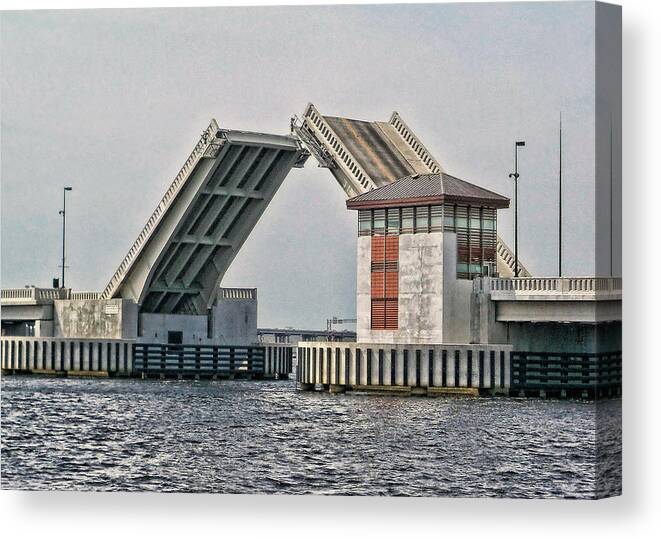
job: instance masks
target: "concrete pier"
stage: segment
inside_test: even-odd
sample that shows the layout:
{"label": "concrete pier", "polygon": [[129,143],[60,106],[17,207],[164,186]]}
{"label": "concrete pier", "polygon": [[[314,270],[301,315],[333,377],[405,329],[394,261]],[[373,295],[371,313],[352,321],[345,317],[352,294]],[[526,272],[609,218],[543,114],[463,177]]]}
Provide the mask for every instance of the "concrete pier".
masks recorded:
{"label": "concrete pier", "polygon": [[356,343],[312,342],[299,344],[297,379],[301,390],[310,390],[317,385],[334,393],[348,391],[381,391],[428,395],[448,393],[457,394],[493,394],[508,393],[510,385],[510,355],[512,347],[508,345],[424,345],[410,346]]}
{"label": "concrete pier", "polygon": [[0,342],[1,367],[3,374],[49,374],[65,376],[85,376],[155,378],[189,378],[193,379],[212,378],[286,379],[293,370],[293,347],[285,344],[270,344],[250,346],[199,346],[148,344],[125,340],[66,339],[31,337],[1,337]]}
{"label": "concrete pier", "polygon": [[3,373],[25,373],[88,376],[130,376],[133,370],[133,342],[124,340],[79,340],[46,338],[2,337],[0,344],[1,365]]}
{"label": "concrete pier", "polygon": [[394,346],[372,343],[309,342],[300,344],[298,351],[297,381],[301,390],[311,391],[318,388],[334,393],[349,391],[384,392],[402,395],[495,395],[544,398],[585,398],[594,399],[620,396],[621,390],[621,352],[595,353],[539,353],[514,351],[510,345],[426,345]]}

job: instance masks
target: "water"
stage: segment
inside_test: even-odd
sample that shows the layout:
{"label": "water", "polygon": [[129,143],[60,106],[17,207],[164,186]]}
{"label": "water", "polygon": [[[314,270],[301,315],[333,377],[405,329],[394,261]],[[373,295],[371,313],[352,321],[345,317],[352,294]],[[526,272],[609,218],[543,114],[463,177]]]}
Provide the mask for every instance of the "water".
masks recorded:
{"label": "water", "polygon": [[[585,402],[486,398],[429,398],[297,392],[293,381],[145,381],[4,376],[2,380],[2,489],[161,491],[248,493],[444,496],[566,497],[584,498],[618,493],[621,480],[620,401]],[[597,468],[606,480],[595,481]]]}

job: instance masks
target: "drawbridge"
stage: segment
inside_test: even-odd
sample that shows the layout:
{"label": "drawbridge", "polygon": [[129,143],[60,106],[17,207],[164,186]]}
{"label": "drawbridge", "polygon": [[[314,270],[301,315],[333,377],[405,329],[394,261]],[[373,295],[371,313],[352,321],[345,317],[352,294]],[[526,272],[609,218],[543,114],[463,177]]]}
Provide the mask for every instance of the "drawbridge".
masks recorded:
{"label": "drawbridge", "polygon": [[212,306],[221,280],[237,253],[291,169],[303,166],[309,155],[296,137],[222,129],[212,120],[101,295],[103,299],[119,297],[136,301],[142,312],[190,314],[206,314]]}
{"label": "drawbridge", "polygon": [[[216,299],[215,295],[226,271],[291,169],[303,167],[311,153],[321,167],[329,169],[348,197],[353,197],[411,174],[441,173],[442,167],[395,111],[388,122],[373,122],[323,115],[310,103],[301,119],[293,118],[289,136],[222,129],[212,120],[101,294],[102,299],[118,298],[133,299],[140,307],[140,311],[150,313],[207,314]],[[513,276],[514,258],[508,247],[498,238],[498,270],[501,277]],[[531,276],[519,261],[520,277]]]}
{"label": "drawbridge", "polygon": [[[393,112],[388,122],[377,122],[322,115],[313,104],[309,104],[301,119],[296,118],[292,123],[292,130],[316,158],[320,166],[328,168],[349,198],[356,196],[409,175],[443,173],[443,168],[403,120],[397,112]],[[500,277],[514,277],[515,256],[498,235],[497,240],[497,269]],[[518,260],[519,277],[531,277],[531,273]]]}

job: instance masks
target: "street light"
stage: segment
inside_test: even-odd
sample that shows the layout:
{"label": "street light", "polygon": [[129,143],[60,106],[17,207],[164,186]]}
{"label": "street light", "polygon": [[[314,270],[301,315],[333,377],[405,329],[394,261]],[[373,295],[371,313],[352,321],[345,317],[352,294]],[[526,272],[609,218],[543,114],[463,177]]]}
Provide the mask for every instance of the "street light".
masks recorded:
{"label": "street light", "polygon": [[65,288],[65,256],[66,234],[66,195],[67,191],[72,191],[72,187],[66,186],[63,189],[63,209],[58,212],[62,217],[62,259],[61,288]]}
{"label": "street light", "polygon": [[518,277],[519,272],[518,265],[518,180],[519,176],[518,169],[518,147],[525,147],[525,141],[515,141],[515,172],[510,174],[509,177],[514,179],[515,201],[515,220],[514,224],[515,246],[515,263],[514,276]]}

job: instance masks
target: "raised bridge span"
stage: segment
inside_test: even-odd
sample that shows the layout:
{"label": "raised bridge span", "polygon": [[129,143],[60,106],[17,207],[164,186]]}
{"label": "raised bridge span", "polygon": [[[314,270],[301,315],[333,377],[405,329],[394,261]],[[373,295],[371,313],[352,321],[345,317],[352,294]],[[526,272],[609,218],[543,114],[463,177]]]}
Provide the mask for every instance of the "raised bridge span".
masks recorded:
{"label": "raised bridge span", "polygon": [[[388,121],[365,121],[341,117],[322,115],[313,104],[308,104],[303,116],[292,123],[292,130],[315,157],[322,167],[328,168],[349,198],[393,182],[403,177],[416,174],[433,174],[446,172],[441,165],[396,111]],[[497,263],[499,276],[513,278],[515,262],[513,253],[501,238],[497,236]],[[519,259],[519,277],[532,276]]]}
{"label": "raised bridge span", "polygon": [[[444,172],[443,168],[395,111],[386,123],[323,115],[310,103],[301,118],[292,120],[290,136],[221,129],[214,119],[205,130],[177,175],[101,294],[102,299],[121,298],[135,300],[141,312],[158,313],[206,314],[213,304],[216,292],[227,269],[291,169],[303,167],[310,154],[314,155],[320,166],[328,168],[349,198],[392,182],[406,175]],[[509,248],[498,238],[498,273],[505,277],[513,276],[513,256]],[[530,275],[519,261],[521,277]]]}
{"label": "raised bridge span", "polygon": [[296,137],[222,129],[212,120],[101,295],[101,299],[120,298],[135,300],[142,312],[161,313],[206,314],[215,299],[215,293],[227,269],[287,175],[293,167],[302,167],[309,155]]}

